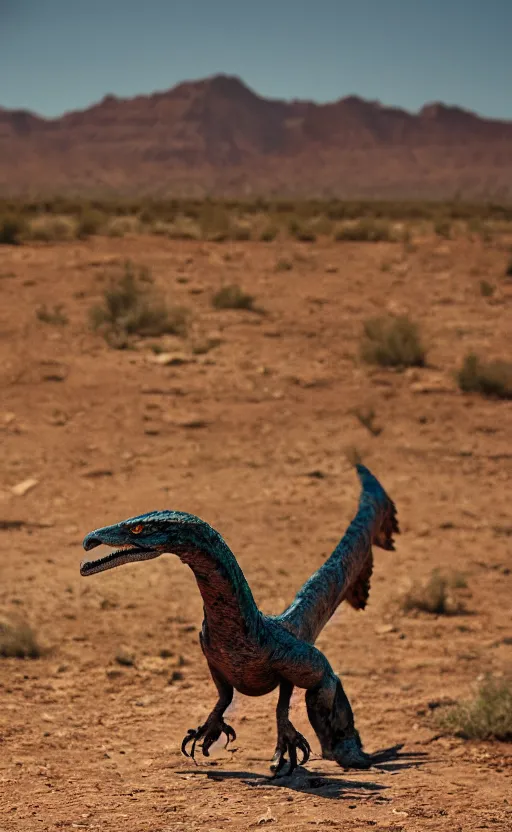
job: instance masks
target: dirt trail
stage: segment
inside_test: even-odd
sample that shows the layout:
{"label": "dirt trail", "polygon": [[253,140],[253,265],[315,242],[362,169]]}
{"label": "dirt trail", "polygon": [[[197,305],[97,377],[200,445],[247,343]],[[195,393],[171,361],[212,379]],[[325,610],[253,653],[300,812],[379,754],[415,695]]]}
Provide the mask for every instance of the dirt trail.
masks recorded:
{"label": "dirt trail", "polygon": [[[470,348],[488,357],[510,356],[511,285],[502,281],[507,250],[462,240],[420,242],[413,252],[394,244],[203,244],[129,238],[1,249],[0,347],[2,360],[0,521],[0,612],[27,617],[49,652],[38,660],[0,659],[0,831],[69,829],[142,832],[337,828],[445,832],[512,828],[512,753],[510,744],[469,742],[439,736],[433,720],[435,702],[470,696],[483,673],[508,674],[511,669],[511,554],[512,404],[459,394],[452,373]],[[293,722],[312,742],[313,760],[292,778],[270,783],[265,777],[275,744],[275,695],[253,700],[237,695],[229,718],[239,735],[232,753],[219,748],[196,767],[178,752],[183,735],[207,715],[216,695],[197,638],[203,612],[192,574],[172,556],[83,579],[78,575],[82,536],[91,529],[154,508],[176,508],[199,514],[220,530],[236,554],[263,611],[280,611],[336,544],[357,507],[358,482],[344,452],[355,447],[397,503],[402,530],[395,554],[377,550],[369,606],[360,614],[343,605],[318,642],[342,678],[368,751],[404,741],[403,760],[364,773],[346,772],[321,758],[300,691],[293,698]],[[158,286],[194,313],[188,340],[167,338],[167,351],[188,353],[190,362],[163,367],[146,344],[134,350],[113,350],[87,328],[87,309],[100,299],[107,275],[127,258],[150,268]],[[385,310],[410,313],[422,326],[429,349],[429,368],[399,374],[360,365],[357,354],[362,321]],[[396,600],[412,580],[425,579],[435,566],[464,573],[469,588],[462,591],[468,614],[455,616],[405,615]],[[225,282],[237,282],[254,295],[267,314],[212,309],[211,294]],[[40,305],[62,305],[68,325],[46,323],[35,316]],[[373,437],[351,411],[372,406],[383,432]],[[483,277],[500,285],[492,299],[481,297],[478,283]],[[189,348],[215,335],[222,343],[204,355]],[[32,477],[38,482],[22,497],[10,489]],[[280,258],[292,268],[275,270]]]}

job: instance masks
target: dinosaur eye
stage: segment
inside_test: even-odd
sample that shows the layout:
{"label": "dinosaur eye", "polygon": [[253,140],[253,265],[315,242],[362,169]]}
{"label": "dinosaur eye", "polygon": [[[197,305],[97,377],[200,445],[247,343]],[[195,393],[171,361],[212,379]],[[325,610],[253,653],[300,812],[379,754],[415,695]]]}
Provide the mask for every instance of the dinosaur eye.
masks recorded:
{"label": "dinosaur eye", "polygon": [[140,534],[143,530],[145,525],[141,524],[137,524],[136,526],[132,527],[131,526],[130,532],[133,534]]}

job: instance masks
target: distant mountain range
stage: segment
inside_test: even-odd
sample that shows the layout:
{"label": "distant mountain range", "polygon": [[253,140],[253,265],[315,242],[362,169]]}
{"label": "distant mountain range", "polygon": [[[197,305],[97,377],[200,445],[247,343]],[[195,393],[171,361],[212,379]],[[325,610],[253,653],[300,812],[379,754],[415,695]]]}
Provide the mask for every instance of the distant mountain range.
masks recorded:
{"label": "distant mountain range", "polygon": [[202,197],[206,195],[244,197],[260,195],[359,198],[479,198],[512,199],[512,121],[488,120],[466,110],[437,103],[427,105],[416,114],[352,96],[327,104],[266,99],[256,94],[236,77],[220,75],[202,80],[182,83],[168,91],[123,100],[110,95],[89,108],[49,120],[26,111],[0,110],[0,196],[75,193]]}

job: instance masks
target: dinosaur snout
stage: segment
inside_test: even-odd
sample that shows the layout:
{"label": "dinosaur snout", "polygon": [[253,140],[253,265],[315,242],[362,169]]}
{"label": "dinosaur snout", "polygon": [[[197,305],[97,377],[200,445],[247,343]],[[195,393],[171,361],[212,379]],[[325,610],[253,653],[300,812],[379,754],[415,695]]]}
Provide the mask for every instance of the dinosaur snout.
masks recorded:
{"label": "dinosaur snout", "polygon": [[83,547],[85,551],[88,551],[100,545],[101,545],[102,541],[96,536],[94,532],[89,534],[84,538],[83,543]]}

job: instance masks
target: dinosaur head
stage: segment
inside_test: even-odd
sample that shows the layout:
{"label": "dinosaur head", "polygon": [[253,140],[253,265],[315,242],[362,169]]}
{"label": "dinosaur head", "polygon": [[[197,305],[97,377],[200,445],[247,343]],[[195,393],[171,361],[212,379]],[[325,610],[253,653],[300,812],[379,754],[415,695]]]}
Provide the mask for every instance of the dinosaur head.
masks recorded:
{"label": "dinosaur head", "polygon": [[83,547],[87,551],[104,544],[115,550],[95,560],[84,559],[80,565],[80,575],[87,576],[128,563],[156,558],[165,552],[171,553],[188,544],[199,536],[208,525],[193,515],[176,511],[156,511],[127,519],[121,522],[94,530],[84,538]]}

